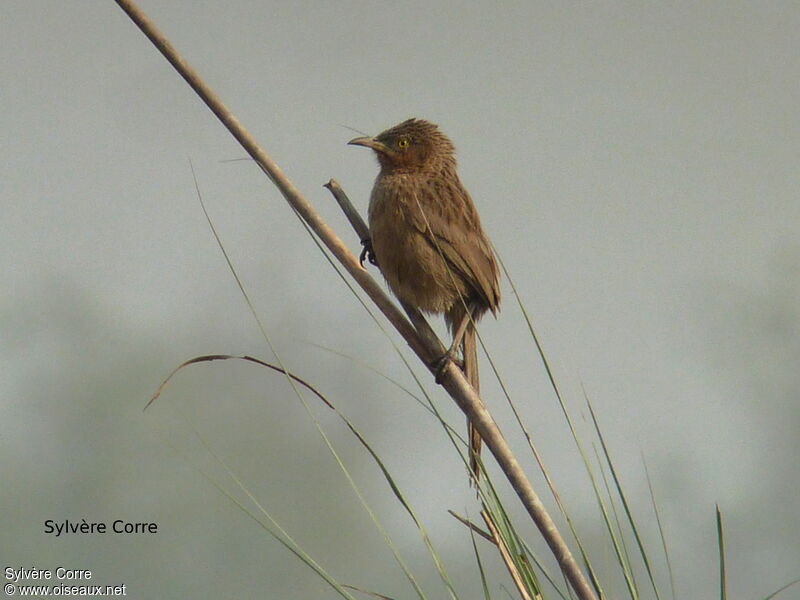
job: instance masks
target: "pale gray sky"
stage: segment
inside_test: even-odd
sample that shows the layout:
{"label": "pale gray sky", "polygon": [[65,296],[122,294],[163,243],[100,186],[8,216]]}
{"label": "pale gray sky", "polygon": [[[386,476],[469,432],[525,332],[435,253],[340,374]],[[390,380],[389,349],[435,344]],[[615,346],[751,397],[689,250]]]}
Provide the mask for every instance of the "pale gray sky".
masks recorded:
{"label": "pale gray sky", "polygon": [[[545,344],[572,409],[580,411],[582,383],[594,402],[666,592],[667,582],[641,460],[645,454],[661,506],[680,598],[717,598],[714,502],[725,512],[731,596],[759,599],[800,574],[800,404],[800,175],[796,165],[800,154],[800,10],[795,2],[561,3],[174,2],[143,0],[141,5],[342,236],[359,246],[321,184],[335,176],[363,210],[377,168],[367,152],[345,146],[354,134],[340,124],[375,133],[412,115],[436,121],[457,145],[462,176]],[[225,161],[245,154],[113,1],[7,1],[0,4],[0,203],[0,257],[5,291],[0,297],[0,478],[0,558],[4,566],[91,568],[96,584],[127,583],[129,597],[333,598],[334,594],[202,477],[195,468],[223,477],[191,430],[195,428],[309,552],[341,580],[404,599],[413,593],[285,380],[252,366],[229,363],[196,366],[180,374],[151,412],[141,414],[143,403],[174,366],[195,355],[226,352],[272,358],[225,265],[196,200],[188,159],[193,161],[208,209],[281,356],[291,368],[323,391],[367,434],[424,520],[464,598],[480,596],[468,535],[445,512],[478,510],[455,455],[435,422],[397,388],[354,362],[312,346],[329,346],[411,386],[414,382],[389,344],[308,237],[279,195],[251,163]],[[481,333],[591,546],[612,597],[624,597],[582,467],[506,280],[502,313],[483,322]],[[432,599],[445,595],[418,536],[372,463],[335,417],[313,408]],[[45,519],[156,521],[161,531],[151,536],[54,536],[43,533]],[[484,398],[541,487],[500,391],[484,362]],[[426,377],[428,390],[459,427],[462,417]],[[508,583],[501,565],[489,558],[494,593]],[[530,541],[544,553],[535,531],[525,526]]]}

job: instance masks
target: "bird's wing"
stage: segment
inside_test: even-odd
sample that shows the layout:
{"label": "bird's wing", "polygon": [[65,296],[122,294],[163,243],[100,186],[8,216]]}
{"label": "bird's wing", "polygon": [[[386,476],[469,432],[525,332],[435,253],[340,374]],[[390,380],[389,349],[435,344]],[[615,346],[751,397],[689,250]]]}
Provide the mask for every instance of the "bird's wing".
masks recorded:
{"label": "bird's wing", "polygon": [[[417,210],[412,211],[414,225],[425,237],[437,252],[440,252],[455,275],[459,275],[471,286],[484,302],[486,307],[495,312],[500,302],[499,281],[499,273],[492,248],[481,227],[477,212],[466,190],[461,186],[450,185],[437,190],[434,198],[427,202],[425,197],[417,197]],[[449,196],[448,202],[442,197]]]}

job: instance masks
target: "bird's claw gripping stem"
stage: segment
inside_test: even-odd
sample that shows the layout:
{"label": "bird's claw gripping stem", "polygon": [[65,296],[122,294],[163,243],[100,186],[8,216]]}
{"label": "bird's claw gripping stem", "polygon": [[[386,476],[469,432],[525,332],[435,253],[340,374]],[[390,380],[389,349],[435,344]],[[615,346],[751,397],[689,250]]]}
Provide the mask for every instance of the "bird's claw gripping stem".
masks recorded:
{"label": "bird's claw gripping stem", "polygon": [[359,256],[359,262],[363,269],[365,258],[373,265],[378,266],[377,260],[372,244],[371,238],[366,238],[361,241],[363,248]]}
{"label": "bird's claw gripping stem", "polygon": [[463,370],[464,368],[463,362],[456,357],[456,353],[452,347],[451,349],[446,352],[439,358],[433,361],[431,366],[435,371],[435,381],[437,384],[441,384],[444,370],[451,361],[460,369]]}

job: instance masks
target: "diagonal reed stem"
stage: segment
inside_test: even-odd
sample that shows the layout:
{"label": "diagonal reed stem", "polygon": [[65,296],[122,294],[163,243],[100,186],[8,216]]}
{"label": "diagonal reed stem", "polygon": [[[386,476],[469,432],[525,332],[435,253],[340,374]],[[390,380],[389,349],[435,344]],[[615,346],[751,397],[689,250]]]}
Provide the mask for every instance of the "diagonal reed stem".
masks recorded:
{"label": "diagonal reed stem", "polygon": [[[115,0],[120,7],[160,51],[261,168],[279,190],[292,208],[308,225],[384,314],[421,360],[433,372],[433,363],[444,354],[444,347],[439,341],[420,335],[412,323],[406,318],[373,278],[360,265],[357,259],[286,176],[199,75],[177,51],[162,33],[132,0]],[[539,529],[580,600],[596,600],[595,595],[566,544],[513,454],[495,422],[457,366],[450,360],[440,374],[441,384],[478,430],[520,499]]]}

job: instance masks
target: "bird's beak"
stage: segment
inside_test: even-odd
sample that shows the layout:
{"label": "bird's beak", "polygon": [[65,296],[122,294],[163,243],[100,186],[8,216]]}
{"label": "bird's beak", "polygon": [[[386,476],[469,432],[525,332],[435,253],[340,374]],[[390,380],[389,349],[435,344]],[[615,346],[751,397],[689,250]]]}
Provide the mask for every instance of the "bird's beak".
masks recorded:
{"label": "bird's beak", "polygon": [[388,153],[389,149],[386,145],[374,138],[370,137],[358,137],[349,141],[347,145],[355,145],[362,146],[373,149],[377,152],[384,153]]}

